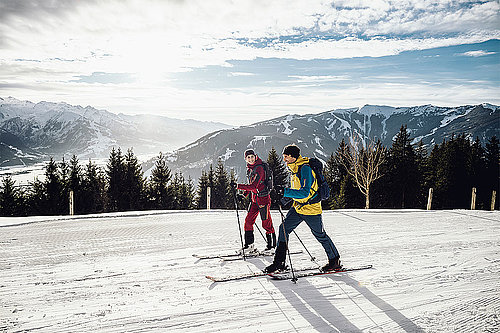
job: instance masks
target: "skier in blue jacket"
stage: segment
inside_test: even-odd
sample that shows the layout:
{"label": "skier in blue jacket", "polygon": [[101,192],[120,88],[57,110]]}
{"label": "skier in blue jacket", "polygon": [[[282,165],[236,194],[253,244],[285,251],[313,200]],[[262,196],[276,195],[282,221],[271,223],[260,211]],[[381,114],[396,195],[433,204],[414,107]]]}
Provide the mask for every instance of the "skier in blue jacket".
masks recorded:
{"label": "skier in blue jacket", "polygon": [[329,263],[322,267],[323,271],[337,270],[342,268],[340,261],[340,255],[334,244],[324,229],[322,219],[322,213],[321,202],[309,203],[309,200],[316,195],[319,185],[314,172],[308,164],[309,159],[300,155],[300,149],[295,145],[287,145],[283,151],[283,158],[292,174],[290,188],[282,188],[275,186],[276,192],[284,197],[293,199],[293,204],[279,228],[278,242],[273,263],[264,269],[264,272],[272,272],[285,269],[285,263],[287,246],[289,235],[302,221],[306,222],[315,237],[322,245],[327,255]]}

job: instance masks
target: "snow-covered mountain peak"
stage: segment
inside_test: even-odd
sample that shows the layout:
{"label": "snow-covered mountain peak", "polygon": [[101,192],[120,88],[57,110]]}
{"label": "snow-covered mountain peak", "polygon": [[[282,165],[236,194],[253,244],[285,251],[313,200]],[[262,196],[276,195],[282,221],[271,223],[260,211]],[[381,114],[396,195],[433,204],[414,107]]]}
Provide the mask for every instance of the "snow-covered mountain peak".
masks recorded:
{"label": "snow-covered mountain peak", "polygon": [[490,109],[495,111],[499,109],[500,109],[500,106],[496,106],[488,103],[482,103],[481,105],[485,108]]}
{"label": "snow-covered mountain peak", "polygon": [[389,106],[371,105],[367,104],[360,108],[359,107],[358,113],[368,116],[377,115],[382,115],[387,118],[391,116],[393,114],[397,112],[403,112],[401,111],[408,109],[406,108],[397,108]]}
{"label": "snow-covered mountain peak", "polygon": [[54,103],[45,101],[34,103],[27,101],[21,101],[12,97],[0,99],[0,133],[5,133],[0,139],[0,165],[26,164],[26,156],[34,156],[31,160],[75,154],[81,158],[94,157],[105,157],[112,146],[118,146],[124,149],[133,148],[136,154],[148,154],[171,151],[189,143],[201,136],[222,128],[229,128],[229,125],[191,120],[183,120],[151,115],[133,116],[119,115],[103,110],[99,110],[90,106],[71,105],[65,102]]}

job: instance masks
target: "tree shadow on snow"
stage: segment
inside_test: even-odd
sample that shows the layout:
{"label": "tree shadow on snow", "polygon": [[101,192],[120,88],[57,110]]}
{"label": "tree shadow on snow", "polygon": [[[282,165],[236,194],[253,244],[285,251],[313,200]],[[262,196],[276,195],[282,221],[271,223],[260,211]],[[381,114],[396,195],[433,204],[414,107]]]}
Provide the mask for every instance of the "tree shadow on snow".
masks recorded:
{"label": "tree shadow on snow", "polygon": [[[273,281],[275,286],[284,296],[288,301],[301,315],[305,319],[311,324],[313,328],[321,332],[330,331],[351,332],[361,332],[361,330],[352,323],[344,315],[337,307],[314,286],[309,283],[306,278],[300,278],[297,285],[291,285],[291,281]],[[341,275],[326,277],[335,281],[346,284],[359,292],[367,300],[383,312],[406,332],[424,332],[423,330],[392,306],[377,296],[346,273]],[[378,328],[384,332],[384,327],[379,325],[367,314],[366,314],[373,324],[372,328]]]}

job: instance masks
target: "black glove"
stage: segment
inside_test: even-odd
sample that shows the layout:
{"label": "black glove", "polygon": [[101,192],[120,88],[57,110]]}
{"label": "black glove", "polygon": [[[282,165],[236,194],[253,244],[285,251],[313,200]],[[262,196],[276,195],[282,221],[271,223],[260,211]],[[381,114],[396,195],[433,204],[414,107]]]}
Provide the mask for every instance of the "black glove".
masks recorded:
{"label": "black glove", "polygon": [[233,188],[235,191],[237,189],[237,185],[239,185],[235,182],[233,180],[230,184],[231,188]]}
{"label": "black glove", "polygon": [[274,189],[278,197],[283,197],[284,193],[284,187],[280,185],[276,185],[275,184]]}
{"label": "black glove", "polygon": [[292,198],[284,197],[282,197],[280,201],[280,202],[283,207],[287,207],[293,200]]}

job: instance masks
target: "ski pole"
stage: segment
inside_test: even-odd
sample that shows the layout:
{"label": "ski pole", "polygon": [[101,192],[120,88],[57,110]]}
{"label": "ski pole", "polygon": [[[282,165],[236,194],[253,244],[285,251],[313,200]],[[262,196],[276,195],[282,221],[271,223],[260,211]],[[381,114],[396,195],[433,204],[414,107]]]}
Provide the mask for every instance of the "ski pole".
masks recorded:
{"label": "ski pole", "polygon": [[280,204],[278,203],[279,210],[281,214],[283,230],[286,246],[286,247],[288,254],[290,264],[290,268],[292,273],[292,282],[295,283],[297,282],[298,278],[295,276],[293,267],[292,262],[291,256],[288,244],[288,238],[286,234],[284,219],[284,215],[282,214]]}
{"label": "ski pole", "polygon": [[267,239],[263,234],[260,228],[256,222],[255,225],[257,229],[263,238],[266,243],[267,241]]}
{"label": "ski pole", "polygon": [[233,196],[235,207],[237,217],[237,221],[239,230],[241,244],[243,259],[246,261],[245,253],[244,248],[242,233],[241,228],[239,217],[238,207],[237,203],[236,194],[236,190],[232,187]]}
{"label": "ski pole", "polygon": [[[315,262],[317,265],[316,259],[317,258],[313,257],[301,239],[295,231],[294,229],[293,232],[300,242],[310,257],[311,259],[311,261]],[[278,205],[279,211],[281,215],[283,221],[284,218],[284,215],[281,209],[281,207],[282,206]]]}

